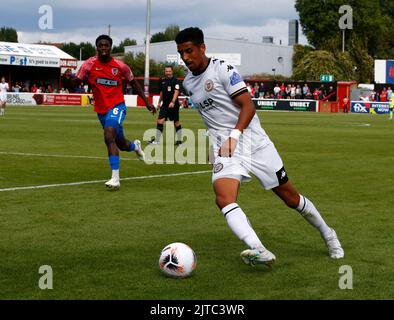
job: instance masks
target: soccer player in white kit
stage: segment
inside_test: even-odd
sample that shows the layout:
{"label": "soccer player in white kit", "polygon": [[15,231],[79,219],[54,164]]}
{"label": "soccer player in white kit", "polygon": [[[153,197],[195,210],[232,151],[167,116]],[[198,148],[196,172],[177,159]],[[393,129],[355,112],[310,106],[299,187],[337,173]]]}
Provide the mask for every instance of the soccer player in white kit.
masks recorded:
{"label": "soccer player in white kit", "polygon": [[8,83],[5,82],[5,78],[3,77],[1,78],[0,87],[0,116],[2,116],[5,114],[5,110],[7,98],[7,91],[9,90],[9,86]]}
{"label": "soccer player in white kit", "polygon": [[302,217],[318,230],[326,244],[329,256],[334,259],[344,258],[344,252],[334,230],[328,226],[311,201],[304,196],[299,194],[289,180],[280,157],[274,145],[262,128],[253,103],[246,87],[245,83],[235,67],[222,60],[207,57],[204,53],[206,49],[203,32],[198,28],[191,27],[183,30],[176,36],[177,51],[190,71],[184,79],[183,85],[191,97],[208,129],[214,157],[212,181],[216,198],[216,203],[221,210],[230,228],[239,239],[245,242],[249,248],[240,253],[242,259],[247,265],[263,264],[271,266],[276,258],[274,254],[266,249],[250,224],[245,214],[236,201],[241,182],[251,180],[250,172],[257,178],[266,190],[270,189],[285,202],[287,206],[298,211]]}

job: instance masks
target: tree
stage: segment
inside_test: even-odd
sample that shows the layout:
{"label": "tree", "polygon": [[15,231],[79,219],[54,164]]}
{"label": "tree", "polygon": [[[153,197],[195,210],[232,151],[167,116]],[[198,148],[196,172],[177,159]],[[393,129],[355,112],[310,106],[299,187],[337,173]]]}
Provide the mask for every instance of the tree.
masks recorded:
{"label": "tree", "polygon": [[0,28],[0,41],[11,42],[18,42],[18,37],[16,29],[3,26],[4,27]]}
{"label": "tree", "polygon": [[293,79],[297,80],[312,81],[318,81],[321,74],[332,74],[335,79],[346,80],[354,80],[354,72],[352,60],[349,53],[334,53],[323,50],[315,50],[306,54],[302,60],[293,70]]}
{"label": "tree", "polygon": [[172,24],[166,28],[164,32],[159,32],[152,35],[151,40],[152,43],[159,42],[170,41],[175,40],[176,35],[179,33],[180,29],[180,28],[178,25]]}
{"label": "tree", "polygon": [[124,47],[126,46],[137,45],[137,41],[134,39],[127,38],[120,42],[121,43],[117,46],[113,46],[112,51],[114,53],[124,53]]}
{"label": "tree", "polygon": [[162,32],[158,32],[158,33],[153,34],[150,41],[152,43],[162,42],[167,41],[166,35]]}
{"label": "tree", "polygon": [[165,29],[164,33],[167,39],[167,41],[175,40],[176,36],[180,31],[180,27],[178,25],[172,24]]}
{"label": "tree", "polygon": [[[131,53],[126,54],[124,58],[124,62],[132,69],[134,75],[138,77],[144,76],[145,68],[145,54],[141,52],[135,55]],[[164,68],[168,64],[164,62],[160,62],[158,63],[151,59],[149,64],[150,76],[155,77],[159,77],[163,76]],[[183,77],[185,74],[185,69],[181,66],[177,65],[173,65],[173,73],[175,77]]]}
{"label": "tree", "polygon": [[82,42],[79,44],[73,43],[75,42],[71,42],[69,43],[65,43],[62,48],[62,50],[72,56],[76,59],[80,59],[80,54],[82,54],[82,60],[85,60],[92,56],[96,55],[96,49],[94,45],[89,42]]}
{"label": "tree", "polygon": [[300,23],[309,43],[319,50],[325,50],[327,41],[335,41],[339,44],[338,50],[341,48],[342,32],[339,28],[338,23],[341,15],[338,11],[341,6],[346,4],[351,6],[353,10],[353,30],[346,30],[346,46],[351,42],[351,37],[356,37],[363,49],[367,49],[368,54],[373,57],[386,58],[392,53],[394,41],[392,35],[394,31],[394,5],[392,0],[322,0],[318,1],[302,0],[296,0],[295,7],[299,14],[300,18]]}
{"label": "tree", "polygon": [[[341,17],[339,9],[343,4],[351,5],[353,16],[353,29],[345,30],[346,38],[346,61],[338,60],[334,69],[337,73],[347,77],[354,75],[351,79],[361,82],[371,82],[373,78],[373,59],[388,59],[394,56],[394,4],[393,0],[322,0],[318,1],[296,0],[295,7],[299,14],[301,26],[310,44],[317,50],[329,52],[335,57],[340,57],[342,48],[342,31],[339,27],[338,22]],[[310,68],[315,67],[319,70],[319,65],[307,60],[314,56],[308,54],[303,57],[301,53],[295,49],[294,63],[295,76],[316,76],[316,70],[312,72]],[[351,63],[352,73],[347,72],[338,72],[348,70],[344,63]],[[349,78],[337,78],[341,80],[350,80]],[[308,66],[308,71],[300,68]]]}

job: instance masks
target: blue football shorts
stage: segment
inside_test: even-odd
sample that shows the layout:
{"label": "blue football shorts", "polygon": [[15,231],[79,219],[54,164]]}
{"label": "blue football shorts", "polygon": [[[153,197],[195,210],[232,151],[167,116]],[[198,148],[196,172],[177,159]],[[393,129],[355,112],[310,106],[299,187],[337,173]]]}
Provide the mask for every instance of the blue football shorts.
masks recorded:
{"label": "blue football shorts", "polygon": [[124,134],[122,125],[124,120],[126,116],[127,110],[126,106],[124,103],[120,103],[115,106],[105,114],[97,114],[103,129],[107,127],[112,127],[116,129],[116,138],[122,137]]}

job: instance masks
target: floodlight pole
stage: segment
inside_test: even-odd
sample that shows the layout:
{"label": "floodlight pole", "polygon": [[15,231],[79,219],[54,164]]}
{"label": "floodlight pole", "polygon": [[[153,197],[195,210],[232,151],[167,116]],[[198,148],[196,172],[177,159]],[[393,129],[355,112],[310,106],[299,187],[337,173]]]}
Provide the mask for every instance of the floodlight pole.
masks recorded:
{"label": "floodlight pole", "polygon": [[145,50],[145,66],[144,87],[144,92],[146,97],[149,97],[149,71],[150,51],[150,35],[151,5],[151,0],[147,0],[147,6],[146,25],[146,29]]}

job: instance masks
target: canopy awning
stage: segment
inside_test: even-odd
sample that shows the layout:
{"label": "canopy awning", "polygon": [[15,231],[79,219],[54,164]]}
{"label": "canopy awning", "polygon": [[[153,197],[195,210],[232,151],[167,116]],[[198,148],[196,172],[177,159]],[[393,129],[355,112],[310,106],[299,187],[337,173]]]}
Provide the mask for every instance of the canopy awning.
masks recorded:
{"label": "canopy awning", "polygon": [[48,67],[59,68],[63,67],[70,68],[77,68],[77,60],[70,55],[55,46],[51,45],[31,44],[0,42],[0,65],[23,66]]}

